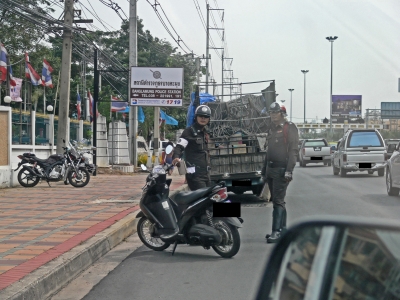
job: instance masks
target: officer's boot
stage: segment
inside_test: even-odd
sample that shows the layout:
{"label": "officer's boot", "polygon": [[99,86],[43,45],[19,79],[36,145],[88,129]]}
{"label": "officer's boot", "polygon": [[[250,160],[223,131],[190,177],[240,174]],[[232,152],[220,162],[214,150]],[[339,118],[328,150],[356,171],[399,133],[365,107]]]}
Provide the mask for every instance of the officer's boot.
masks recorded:
{"label": "officer's boot", "polygon": [[[287,224],[286,226],[287,218],[287,213],[286,208],[284,208],[282,218],[282,222],[280,230],[281,234],[281,235],[285,233],[287,230]],[[267,234],[266,237],[267,240],[271,235],[272,234]]]}
{"label": "officer's boot", "polygon": [[281,236],[281,232],[280,232],[282,221],[284,209],[283,207],[277,206],[278,207],[274,207],[273,214],[272,232],[270,236],[267,239],[267,243],[275,243],[279,240]]}
{"label": "officer's boot", "polygon": [[286,226],[287,218],[287,213],[286,208],[284,208],[282,216],[281,232],[281,234],[284,234],[287,230],[287,224]]}

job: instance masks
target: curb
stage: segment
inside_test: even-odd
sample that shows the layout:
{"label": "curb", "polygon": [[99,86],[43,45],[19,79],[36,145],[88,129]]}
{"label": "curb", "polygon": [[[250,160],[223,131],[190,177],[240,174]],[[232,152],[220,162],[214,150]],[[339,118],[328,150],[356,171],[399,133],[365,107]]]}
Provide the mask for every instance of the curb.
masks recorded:
{"label": "curb", "polygon": [[[86,241],[37,269],[22,279],[1,291],[0,292],[0,298],[6,300],[36,300],[48,299],[54,295],[67,285],[82,272],[129,236],[136,233],[136,229],[137,221],[136,216],[140,209],[129,214],[108,228],[97,234]],[[170,197],[181,191],[187,190],[187,184],[184,184],[170,193]]]}

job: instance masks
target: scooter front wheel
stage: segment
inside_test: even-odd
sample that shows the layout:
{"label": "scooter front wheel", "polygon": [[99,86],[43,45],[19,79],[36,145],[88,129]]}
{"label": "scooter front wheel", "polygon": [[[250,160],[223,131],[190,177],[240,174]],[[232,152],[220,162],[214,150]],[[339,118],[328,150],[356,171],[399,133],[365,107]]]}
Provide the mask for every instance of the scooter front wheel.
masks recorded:
{"label": "scooter front wheel", "polygon": [[230,258],[237,254],[240,248],[240,236],[237,227],[230,224],[221,219],[213,223],[215,227],[220,233],[222,237],[222,242],[218,245],[212,246],[215,252],[224,258]]}
{"label": "scooter front wheel", "polygon": [[154,227],[155,225],[150,222],[150,220],[145,217],[142,217],[139,221],[137,227],[137,232],[140,239],[143,243],[145,245],[149,248],[156,251],[162,251],[169,247],[171,245],[170,244],[163,241],[158,237],[154,235]]}

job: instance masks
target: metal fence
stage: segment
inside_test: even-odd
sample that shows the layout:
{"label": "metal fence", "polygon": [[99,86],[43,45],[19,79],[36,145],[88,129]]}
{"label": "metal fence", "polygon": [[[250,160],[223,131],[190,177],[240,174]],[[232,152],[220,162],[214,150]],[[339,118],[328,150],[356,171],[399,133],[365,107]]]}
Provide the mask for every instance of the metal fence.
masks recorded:
{"label": "metal fence", "polygon": [[[21,144],[32,145],[32,130],[31,113],[28,111],[12,111],[12,144],[16,145]],[[49,145],[50,129],[49,114],[46,115],[37,113],[35,120],[35,133],[34,135],[35,145]],[[70,140],[78,140],[79,120],[70,120]],[[83,129],[83,138],[91,140],[91,126],[89,122],[84,122]],[[54,145],[58,144],[57,143],[58,121],[55,117],[54,124]]]}

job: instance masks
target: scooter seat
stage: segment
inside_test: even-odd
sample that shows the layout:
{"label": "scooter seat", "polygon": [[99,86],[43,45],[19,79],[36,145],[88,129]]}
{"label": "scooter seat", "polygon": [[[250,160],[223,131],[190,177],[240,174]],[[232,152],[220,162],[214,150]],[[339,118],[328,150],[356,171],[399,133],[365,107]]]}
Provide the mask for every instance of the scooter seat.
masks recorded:
{"label": "scooter seat", "polygon": [[206,188],[201,188],[195,191],[180,192],[175,195],[174,200],[178,205],[185,205],[195,201],[203,197],[209,193],[211,192],[211,190],[215,187],[204,187]]}

